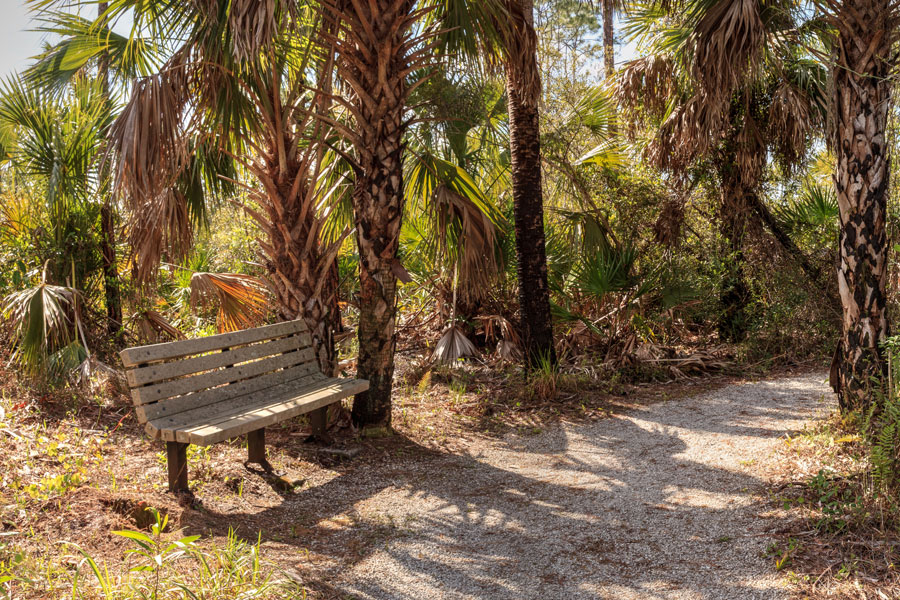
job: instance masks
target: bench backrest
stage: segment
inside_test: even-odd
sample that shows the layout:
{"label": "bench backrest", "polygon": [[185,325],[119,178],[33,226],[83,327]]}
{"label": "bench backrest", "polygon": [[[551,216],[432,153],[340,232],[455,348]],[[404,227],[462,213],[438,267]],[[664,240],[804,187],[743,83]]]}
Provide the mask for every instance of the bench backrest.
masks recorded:
{"label": "bench backrest", "polygon": [[207,337],[125,349],[120,354],[127,371],[126,375],[139,421],[144,422],[207,406],[215,413],[215,404],[289,382],[300,384],[326,378],[319,369],[308,330],[301,319],[268,326]]}

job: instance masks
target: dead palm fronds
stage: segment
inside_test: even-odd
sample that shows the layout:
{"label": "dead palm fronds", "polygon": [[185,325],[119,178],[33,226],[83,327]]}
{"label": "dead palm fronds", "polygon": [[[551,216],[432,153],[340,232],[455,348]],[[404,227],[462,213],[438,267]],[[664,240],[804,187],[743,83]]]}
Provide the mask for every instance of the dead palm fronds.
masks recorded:
{"label": "dead palm fronds", "polygon": [[264,281],[258,278],[243,274],[194,272],[191,278],[191,306],[195,308],[202,305],[218,306],[217,326],[220,333],[240,330],[260,325],[268,314],[270,290]]}
{"label": "dead palm fronds", "polygon": [[143,310],[133,314],[129,320],[131,327],[135,332],[140,340],[150,343],[155,343],[167,340],[187,339],[185,335],[159,312],[155,310]]}
{"label": "dead palm fronds", "polygon": [[452,364],[460,359],[477,355],[478,351],[474,345],[466,336],[458,324],[452,324],[444,332],[438,342],[432,355],[432,361],[443,364]]}

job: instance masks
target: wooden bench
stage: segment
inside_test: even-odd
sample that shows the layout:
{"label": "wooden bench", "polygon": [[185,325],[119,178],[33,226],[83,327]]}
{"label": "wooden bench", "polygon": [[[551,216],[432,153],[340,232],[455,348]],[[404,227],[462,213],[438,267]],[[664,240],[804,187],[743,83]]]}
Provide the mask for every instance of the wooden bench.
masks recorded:
{"label": "wooden bench", "polygon": [[368,389],[368,381],[331,378],[320,372],[307,328],[301,319],[253,329],[201,338],[125,349],[121,353],[137,416],[151,437],[166,441],[170,492],[188,491],[187,448],[189,444],[204,446],[246,434],[248,438],[248,462],[259,463],[268,468],[265,452],[265,427],[309,412],[314,435],[325,436],[327,406]]}

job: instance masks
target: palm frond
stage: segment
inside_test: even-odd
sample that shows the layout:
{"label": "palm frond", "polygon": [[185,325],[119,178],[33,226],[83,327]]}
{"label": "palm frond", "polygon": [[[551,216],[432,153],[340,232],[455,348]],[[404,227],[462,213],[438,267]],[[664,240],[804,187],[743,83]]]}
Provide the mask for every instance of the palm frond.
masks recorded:
{"label": "palm frond", "polygon": [[191,306],[196,307],[202,305],[218,305],[217,325],[220,332],[236,331],[259,325],[268,314],[270,303],[269,299],[270,289],[264,281],[258,278],[243,274],[194,272],[191,278]]}
{"label": "palm frond", "polygon": [[[26,373],[32,376],[39,376],[50,373],[49,368],[63,364],[55,355],[75,342],[76,336],[74,329],[76,323],[75,302],[78,292],[72,288],[57,286],[42,283],[37,286],[12,293],[5,298],[2,315],[12,323],[16,333],[16,349],[12,358]],[[60,374],[54,370],[52,374]]]}

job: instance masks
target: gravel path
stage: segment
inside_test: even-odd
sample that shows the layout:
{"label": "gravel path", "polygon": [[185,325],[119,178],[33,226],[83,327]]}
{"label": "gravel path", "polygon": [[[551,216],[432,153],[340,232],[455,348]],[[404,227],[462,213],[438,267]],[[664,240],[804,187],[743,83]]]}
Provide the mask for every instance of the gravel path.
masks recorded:
{"label": "gravel path", "polygon": [[766,459],[782,437],[831,409],[831,396],[821,373],[730,386],[690,398],[658,403],[588,425],[564,425],[536,436],[510,436],[499,442],[472,446],[470,455],[445,455],[410,473],[408,463],[393,481],[359,490],[353,510],[371,521],[375,514],[391,524],[393,534],[354,564],[337,572],[331,584],[350,599],[453,599],[515,600],[532,599],[775,599],[787,597],[763,552],[775,522],[760,515]]}

